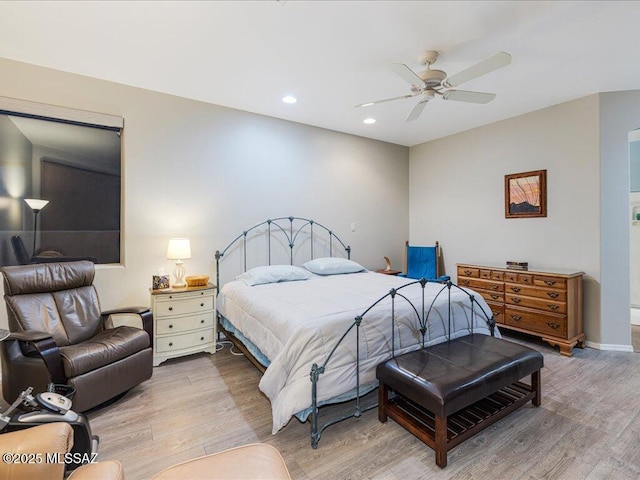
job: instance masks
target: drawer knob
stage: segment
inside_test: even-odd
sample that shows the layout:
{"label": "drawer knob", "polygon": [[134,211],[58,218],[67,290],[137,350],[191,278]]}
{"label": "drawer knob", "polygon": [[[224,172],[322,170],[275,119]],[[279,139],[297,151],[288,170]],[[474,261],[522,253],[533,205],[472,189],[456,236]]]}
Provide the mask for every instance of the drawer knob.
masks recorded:
{"label": "drawer knob", "polygon": [[560,295],[556,292],[547,292],[547,295],[551,298],[556,298]]}
{"label": "drawer knob", "polygon": [[494,290],[498,290],[499,286],[500,285],[491,285],[491,288]]}
{"label": "drawer knob", "polygon": [[171,324],[170,323],[169,328],[173,328],[173,325]]}
{"label": "drawer knob", "polygon": [[511,297],[512,302],[517,304],[520,303],[521,299],[516,297]]}
{"label": "drawer knob", "polygon": [[543,282],[548,286],[551,286],[555,284],[557,282],[555,281],[550,281],[548,280]]}
{"label": "drawer knob", "polygon": [[169,307],[168,310],[171,311],[173,310],[173,307]]}
{"label": "drawer knob", "polygon": [[469,285],[469,281],[467,280],[462,280],[462,282],[460,282],[464,285]]}
{"label": "drawer knob", "polygon": [[509,287],[511,288],[513,292],[517,293],[520,292],[521,288],[519,287]]}
{"label": "drawer knob", "polygon": [[170,347],[174,345],[173,344],[171,341],[169,344]]}
{"label": "drawer knob", "polygon": [[555,311],[558,310],[559,306],[554,304],[548,304],[548,306],[551,310]]}
{"label": "drawer knob", "polygon": [[547,325],[552,328],[555,329],[559,328],[560,324],[553,322],[547,322]]}
{"label": "drawer knob", "polygon": [[500,298],[500,295],[494,294],[490,294],[490,295],[492,299],[496,299]]}
{"label": "drawer knob", "polygon": [[199,323],[204,324],[205,320],[204,322],[204,319],[201,319],[201,322]]}
{"label": "drawer knob", "polygon": [[464,270],[464,273],[467,275],[471,275],[472,273],[472,271],[470,270]]}
{"label": "drawer knob", "polygon": [[204,341],[204,337],[201,337],[201,341]]}
{"label": "drawer knob", "polygon": [[518,321],[522,319],[522,317],[518,315],[511,315],[511,318],[516,321]]}
{"label": "drawer knob", "polygon": [[201,303],[200,306],[203,307],[204,307],[204,303]]}

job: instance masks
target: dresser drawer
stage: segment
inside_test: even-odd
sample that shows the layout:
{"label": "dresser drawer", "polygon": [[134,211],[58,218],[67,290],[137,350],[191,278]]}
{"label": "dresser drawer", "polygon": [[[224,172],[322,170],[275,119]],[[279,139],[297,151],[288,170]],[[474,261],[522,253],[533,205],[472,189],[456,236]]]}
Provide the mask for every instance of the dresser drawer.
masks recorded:
{"label": "dresser drawer", "polygon": [[534,331],[540,333],[564,338],[567,334],[567,316],[548,314],[505,306],[505,324],[520,328],[526,330]]}
{"label": "dresser drawer", "polygon": [[504,303],[504,294],[503,292],[493,291],[489,291],[478,289],[477,292],[478,293],[489,303],[493,302],[497,302]]}
{"label": "dresser drawer", "polygon": [[533,285],[533,275],[514,272],[505,272],[504,276],[504,280],[508,282],[517,283],[527,285]]}
{"label": "dresser drawer", "polygon": [[158,353],[169,352],[189,348],[195,348],[213,342],[214,338],[214,333],[213,329],[204,330],[180,335],[175,335],[156,338],[156,350]]}
{"label": "dresser drawer", "polygon": [[560,302],[565,302],[567,299],[567,295],[565,290],[558,290],[550,288],[533,287],[525,286],[518,284],[511,284],[507,283],[505,286],[505,293],[510,294],[515,294],[552,300]]}
{"label": "dresser drawer", "polygon": [[194,330],[199,328],[212,327],[214,322],[214,315],[210,312],[209,312],[198,315],[172,318],[158,319],[156,321],[156,332],[158,335],[178,333]]}
{"label": "dresser drawer", "polygon": [[471,278],[461,278],[458,282],[460,286],[466,287],[474,289],[478,289],[485,290],[491,292],[504,292],[504,283],[488,280],[479,279]]}
{"label": "dresser drawer", "polygon": [[564,278],[545,276],[536,275],[534,278],[534,285],[542,287],[550,287],[560,289],[567,289],[566,279]]}
{"label": "dresser drawer", "polygon": [[504,324],[504,305],[502,304],[498,304],[490,302],[487,302],[487,303],[491,310],[495,321],[500,324]]}
{"label": "dresser drawer", "polygon": [[468,277],[479,278],[480,274],[480,270],[481,269],[477,268],[458,266],[458,277],[464,276]]}
{"label": "dresser drawer", "polygon": [[543,299],[512,294],[507,293],[505,296],[505,303],[519,306],[532,308],[555,313],[566,313],[567,309],[567,303]]}
{"label": "dresser drawer", "polygon": [[196,296],[182,297],[177,295],[172,298],[168,298],[160,300],[156,303],[156,310],[153,312],[156,317],[183,315],[213,310],[214,300],[213,295],[203,296]]}

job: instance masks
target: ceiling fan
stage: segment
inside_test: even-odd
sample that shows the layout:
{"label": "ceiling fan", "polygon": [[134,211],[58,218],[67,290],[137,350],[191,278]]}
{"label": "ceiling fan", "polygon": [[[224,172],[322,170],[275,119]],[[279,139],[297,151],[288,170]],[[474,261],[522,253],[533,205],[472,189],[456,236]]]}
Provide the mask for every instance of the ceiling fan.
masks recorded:
{"label": "ceiling fan", "polygon": [[449,76],[443,71],[429,68],[438,59],[438,52],[429,50],[422,54],[419,61],[427,67],[425,71],[417,73],[404,64],[394,63],[389,68],[411,85],[411,94],[356,105],[356,108],[370,106],[386,102],[419,96],[419,101],[413,108],[405,121],[412,121],[419,117],[429,101],[434,98],[437,93],[445,100],[449,100],[482,104],[490,102],[495,98],[495,94],[452,89],[459,85],[509,65],[511,61],[511,54],[500,52],[456,74]]}

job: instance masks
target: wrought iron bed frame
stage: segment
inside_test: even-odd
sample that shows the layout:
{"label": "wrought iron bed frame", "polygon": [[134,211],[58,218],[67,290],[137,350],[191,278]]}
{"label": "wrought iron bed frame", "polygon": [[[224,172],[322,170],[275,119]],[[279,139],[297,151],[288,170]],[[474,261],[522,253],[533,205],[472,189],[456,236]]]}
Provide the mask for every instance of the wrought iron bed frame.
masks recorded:
{"label": "wrought iron bed frame", "polygon": [[[366,392],[361,392],[360,377],[360,326],[366,315],[376,306],[389,297],[391,298],[391,348],[390,357],[395,356],[396,297],[405,300],[416,315],[418,330],[421,336],[420,348],[424,348],[425,344],[429,315],[437,299],[443,292],[447,291],[448,318],[447,341],[451,341],[451,288],[456,289],[465,293],[469,297],[471,311],[470,332],[473,333],[476,305],[489,328],[491,336],[495,335],[495,320],[492,313],[488,314],[472,293],[450,281],[445,282],[426,310],[425,305],[425,287],[428,281],[423,278],[392,289],[364,310],[362,314],[356,316],[353,322],[336,343],[322,364],[313,363],[310,373],[312,403],[309,417],[311,425],[311,446],[316,450],[323,431],[328,427],[347,419],[359,417],[366,411],[377,407],[377,403],[365,407],[361,407],[361,401]],[[354,328],[356,329],[356,379],[355,396],[349,400],[356,402],[353,413],[340,416],[318,426],[318,414],[319,408],[317,390],[320,377],[326,370],[329,362],[339,346]],[[265,225],[268,227],[268,264],[271,265],[271,227],[277,227],[276,231],[285,235],[290,249],[290,261],[293,265],[293,250],[296,238],[305,227],[311,226],[311,258],[314,259],[313,238],[313,225],[319,227],[328,233],[330,241],[329,253],[332,257],[332,242],[334,238],[343,246],[350,259],[351,248],[343,243],[331,230],[312,220],[290,216],[267,220],[245,231],[233,240],[222,252],[216,250],[216,277],[219,285],[219,262],[226,252],[237,242],[243,239],[244,270],[246,271],[246,240],[249,233]],[[239,339],[221,325],[220,317],[218,313],[219,329],[262,373],[266,369],[249,351]],[[417,284],[421,285],[421,305],[419,309],[402,291],[406,288]],[[277,222],[289,220],[288,230]],[[293,225],[295,221],[302,221],[303,225],[295,230]]]}

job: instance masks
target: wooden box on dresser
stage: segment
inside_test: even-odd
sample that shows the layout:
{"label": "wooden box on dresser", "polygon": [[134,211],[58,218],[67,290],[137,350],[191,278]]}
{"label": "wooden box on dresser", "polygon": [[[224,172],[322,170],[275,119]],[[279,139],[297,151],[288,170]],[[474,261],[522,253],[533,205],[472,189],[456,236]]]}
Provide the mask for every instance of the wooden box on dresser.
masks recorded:
{"label": "wooden box on dresser", "polygon": [[490,307],[499,328],[517,331],[538,336],[552,345],[559,346],[561,355],[571,356],[574,345],[584,349],[585,337],[583,330],[582,301],[582,280],[583,272],[568,272],[519,270],[488,266],[465,264],[457,264],[457,282],[459,286],[469,288],[482,295]]}
{"label": "wooden box on dresser", "polygon": [[206,286],[177,288],[157,290],[151,289],[151,302],[154,320],[153,365],[157,366],[168,359],[201,352],[216,353],[215,292],[216,286],[210,283]]}

